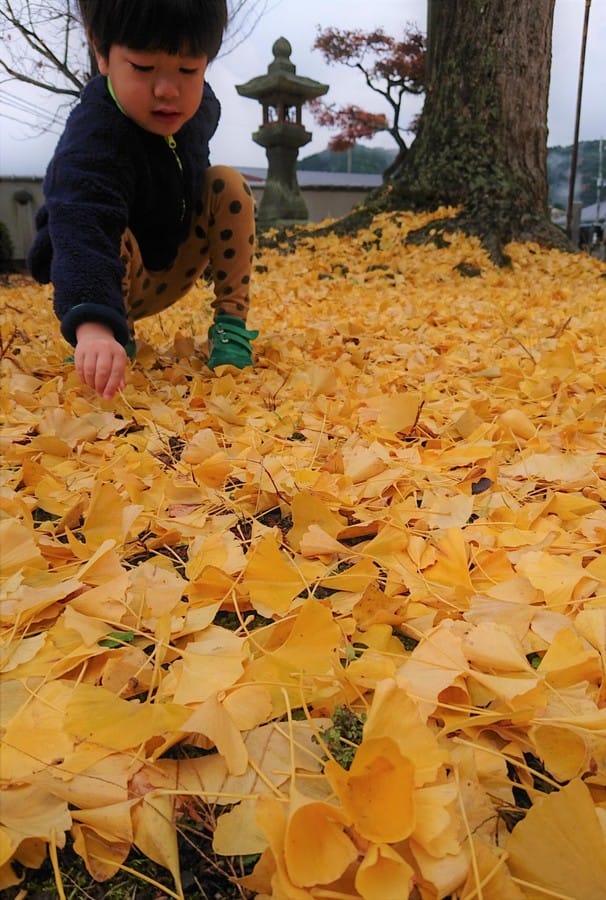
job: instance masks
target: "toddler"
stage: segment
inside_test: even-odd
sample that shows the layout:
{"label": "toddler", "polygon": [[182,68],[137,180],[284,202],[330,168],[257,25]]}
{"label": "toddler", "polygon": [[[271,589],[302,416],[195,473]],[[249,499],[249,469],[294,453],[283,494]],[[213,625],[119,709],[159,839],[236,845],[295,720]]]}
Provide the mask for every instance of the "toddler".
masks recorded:
{"label": "toddler", "polygon": [[254,246],[254,204],[250,189],[240,174],[228,166],[209,166],[209,142],[217,127],[221,107],[205,77],[207,66],[219,52],[227,22],[226,0],[79,0],[82,20],[101,72],[87,83],[59,141],[44,180],[45,203],[36,217],[37,233],[27,262],[35,280],[53,285],[55,311],[64,337],[74,346],[74,363],[81,380],[107,399],[124,386],[127,358],[135,355],[134,322],[165,309],[183,297],[210,264],[214,287],[214,320],[209,332],[209,368],[229,363],[241,369],[252,364],[251,341],[258,333],[246,329],[250,277]]}

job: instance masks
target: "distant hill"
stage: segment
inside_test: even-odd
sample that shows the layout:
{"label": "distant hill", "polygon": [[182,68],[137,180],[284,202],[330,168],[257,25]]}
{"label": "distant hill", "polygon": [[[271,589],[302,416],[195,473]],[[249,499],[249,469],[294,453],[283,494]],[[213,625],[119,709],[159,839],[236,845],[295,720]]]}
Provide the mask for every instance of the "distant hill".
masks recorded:
{"label": "distant hill", "polygon": [[356,145],[349,151],[338,152],[327,150],[322,151],[299,160],[297,164],[297,169],[303,171],[319,171],[341,173],[349,172],[356,173],[382,173],[395,157],[395,151],[379,148],[370,148],[360,145]]}
{"label": "distant hill", "polygon": [[[599,166],[599,140],[585,141],[579,143],[577,164],[576,191],[575,199],[580,200],[583,206],[588,206],[596,202],[597,181]],[[548,166],[549,200],[552,205],[566,209],[568,201],[570,170],[572,151],[572,146],[565,147],[557,146],[548,149]],[[602,189],[602,198],[606,203],[606,192]]]}
{"label": "distant hill", "polygon": [[[395,156],[395,151],[379,148],[372,148],[356,145],[351,151],[337,152],[326,150],[298,160],[297,169],[304,171],[345,172],[366,173],[383,173]],[[548,163],[549,201],[550,205],[566,209],[568,200],[569,181],[572,147],[556,147],[548,148]],[[596,202],[596,181],[598,173],[599,140],[579,142],[577,169],[577,197],[585,207]],[[606,204],[606,191],[603,191],[603,199]]]}

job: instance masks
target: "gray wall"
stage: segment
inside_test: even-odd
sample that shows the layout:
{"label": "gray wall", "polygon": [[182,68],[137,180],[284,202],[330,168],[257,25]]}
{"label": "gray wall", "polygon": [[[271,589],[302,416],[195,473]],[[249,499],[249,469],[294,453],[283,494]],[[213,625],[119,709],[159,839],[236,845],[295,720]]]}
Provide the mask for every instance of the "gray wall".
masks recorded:
{"label": "gray wall", "polygon": [[[34,235],[34,217],[37,210],[43,202],[42,179],[34,177],[0,177],[0,218],[8,227],[14,246],[14,261],[19,266],[23,265]],[[319,222],[327,218],[338,218],[346,214],[355,206],[363,202],[371,189],[318,187],[308,186],[301,189],[307,206],[310,222]],[[258,206],[262,197],[263,187],[251,184],[252,191]]]}
{"label": "gray wall", "polygon": [[14,260],[17,265],[23,265],[34,235],[34,214],[43,202],[42,183],[42,178],[16,177],[8,177],[0,176],[0,220],[7,225],[14,247]]}
{"label": "gray wall", "polygon": [[[370,193],[370,189],[342,188],[338,187],[330,188],[322,187],[302,186],[301,191],[307,207],[310,222],[320,222],[328,218],[339,218],[350,212],[352,208],[362,203],[366,197]],[[250,184],[258,208],[263,194],[263,187]]]}

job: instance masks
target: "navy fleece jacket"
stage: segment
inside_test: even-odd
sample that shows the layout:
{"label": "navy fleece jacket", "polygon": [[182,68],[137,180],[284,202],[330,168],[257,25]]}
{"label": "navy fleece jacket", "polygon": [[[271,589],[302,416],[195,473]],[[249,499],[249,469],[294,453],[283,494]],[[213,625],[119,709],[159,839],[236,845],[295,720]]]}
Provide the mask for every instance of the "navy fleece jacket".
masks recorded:
{"label": "navy fleece jacket", "polygon": [[122,113],[110,95],[104,77],[96,76],[86,85],[76,108],[71,112],[44,179],[45,203],[36,216],[37,233],[28,257],[29,271],[38,282],[54,284],[54,307],[64,337],[75,346],[77,327],[84,322],[102,322],[113,329],[116,339],[124,345],[130,340],[121,285],[125,268],[120,259],[121,238],[127,226],[137,238],[145,266],[154,271],[164,268],[174,260],[178,247],[188,234],[192,212],[200,202],[205,173],[209,165],[209,142],[219,122],[220,104],[207,83],[198,112],[174,135],[180,164],[165,138],[145,131]]}

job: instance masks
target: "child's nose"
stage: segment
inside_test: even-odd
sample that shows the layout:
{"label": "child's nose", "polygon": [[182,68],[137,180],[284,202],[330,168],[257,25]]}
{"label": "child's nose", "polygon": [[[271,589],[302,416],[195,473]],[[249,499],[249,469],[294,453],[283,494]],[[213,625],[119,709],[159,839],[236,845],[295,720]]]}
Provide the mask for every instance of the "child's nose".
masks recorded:
{"label": "child's nose", "polygon": [[156,79],[154,83],[154,94],[157,98],[166,99],[172,99],[179,95],[178,87],[175,80],[169,77],[160,75]]}

